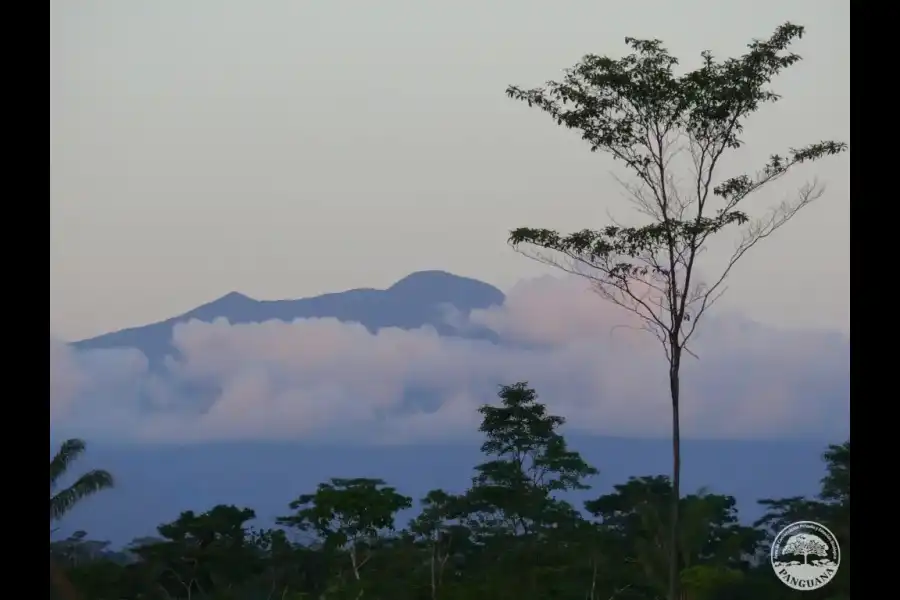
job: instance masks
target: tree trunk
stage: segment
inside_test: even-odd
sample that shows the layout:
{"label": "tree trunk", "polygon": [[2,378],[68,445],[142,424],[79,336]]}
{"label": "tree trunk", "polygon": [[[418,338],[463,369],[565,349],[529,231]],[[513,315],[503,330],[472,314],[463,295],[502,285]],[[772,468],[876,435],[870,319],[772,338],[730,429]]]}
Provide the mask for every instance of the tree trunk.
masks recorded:
{"label": "tree trunk", "polygon": [[680,600],[680,569],[679,542],[680,520],[680,483],[681,467],[680,444],[680,368],[681,348],[673,342],[669,376],[670,382],[670,392],[672,404],[672,457],[673,461],[672,478],[672,489],[670,523],[669,574],[669,589],[668,596],[669,600]]}
{"label": "tree trunk", "polygon": [[432,540],[431,571],[431,600],[437,600],[437,582],[436,571],[437,567],[436,560],[437,562],[436,551],[437,553],[436,547],[438,542],[436,540]]}

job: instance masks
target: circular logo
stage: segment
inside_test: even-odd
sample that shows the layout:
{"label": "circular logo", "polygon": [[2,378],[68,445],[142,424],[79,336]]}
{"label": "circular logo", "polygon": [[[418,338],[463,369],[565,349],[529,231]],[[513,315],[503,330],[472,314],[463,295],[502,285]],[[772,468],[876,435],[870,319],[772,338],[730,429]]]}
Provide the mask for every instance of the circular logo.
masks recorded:
{"label": "circular logo", "polygon": [[771,564],[779,580],[787,586],[795,590],[808,591],[822,588],[834,578],[840,565],[840,548],[837,540],[831,531],[820,523],[809,521],[801,521],[790,524],[777,534],[771,546]]}

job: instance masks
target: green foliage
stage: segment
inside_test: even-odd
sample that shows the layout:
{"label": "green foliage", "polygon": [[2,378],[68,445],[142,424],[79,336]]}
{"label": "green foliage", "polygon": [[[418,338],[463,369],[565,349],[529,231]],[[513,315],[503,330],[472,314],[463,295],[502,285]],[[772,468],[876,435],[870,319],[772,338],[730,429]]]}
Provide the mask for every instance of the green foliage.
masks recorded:
{"label": "green foliage", "polygon": [[135,555],[157,568],[152,577],[164,587],[182,589],[187,593],[212,593],[218,590],[231,587],[260,570],[258,550],[251,543],[247,522],[256,517],[253,510],[221,505],[199,515],[191,511],[184,512],[173,522],[159,526],[158,531],[163,540],[134,546],[130,549]]}
{"label": "green foliage", "polygon": [[50,522],[60,519],[64,515],[81,500],[100,491],[113,487],[114,480],[111,474],[103,470],[93,470],[80,476],[73,484],[57,492],[60,481],[67,472],[72,463],[83,454],[87,446],[81,439],[69,439],[62,444],[59,450],[50,461]]}
{"label": "green foliage", "polygon": [[365,589],[362,573],[363,568],[375,558],[393,546],[395,541],[384,536],[393,532],[396,513],[412,506],[412,499],[397,493],[395,489],[386,485],[382,480],[361,478],[349,479],[334,478],[328,483],[320,484],[315,493],[302,495],[289,506],[296,511],[294,515],[279,517],[277,524],[315,533],[321,542],[323,551],[331,558],[339,554],[347,554],[350,570],[348,574],[340,573],[332,591],[344,593],[351,589],[356,597],[361,596]]}
{"label": "green foliage", "polygon": [[[292,514],[278,519],[282,528],[257,530],[250,525],[256,514],[250,509],[221,504],[203,513],[184,512],[174,521],[158,526],[158,538],[137,540],[125,550],[112,550],[106,542],[90,540],[83,531],[51,544],[51,554],[80,592],[92,600],[268,600],[272,599],[485,600],[508,598],[519,600],[655,600],[666,594],[672,483],[665,475],[634,477],[586,503],[582,512],[559,496],[567,491],[587,488],[586,479],[598,472],[568,446],[560,430],[564,419],[548,413],[532,388],[519,383],[500,388],[500,404],[481,407],[485,462],[476,466],[471,488],[461,495],[433,489],[421,500],[419,513],[402,531],[395,531],[396,513],[412,506],[410,499],[378,479],[333,479],[291,503]],[[820,518],[839,535],[845,560],[849,546],[849,443],[829,447],[823,456],[827,466],[819,499],[760,500],[770,512],[752,528],[741,524],[734,497],[701,490],[680,499],[679,578],[683,600],[786,600],[794,596],[775,577],[765,556],[772,529],[789,520]],[[849,569],[842,569],[827,588],[808,594],[811,600],[849,599]],[[292,539],[292,532],[303,532],[307,539]]]}
{"label": "green foliage", "polygon": [[467,495],[471,511],[482,529],[505,528],[508,532],[526,535],[574,518],[574,509],[568,504],[554,497],[553,493],[588,488],[582,480],[599,472],[584,462],[579,453],[569,450],[565,440],[558,430],[565,422],[562,417],[547,414],[545,406],[537,401],[537,394],[522,381],[511,386],[503,386],[498,394],[502,402],[500,406],[484,406],[480,409],[483,419],[480,430],[487,437],[480,450],[491,459],[477,466],[472,488]]}
{"label": "green foliage", "polygon": [[[52,524],[66,514],[81,500],[102,490],[113,487],[114,479],[107,471],[93,470],[81,476],[71,485],[60,490],[59,485],[74,461],[84,453],[87,444],[82,440],[73,438],[62,443],[60,448],[50,461],[50,506],[49,519],[51,527],[50,533],[53,534]],[[59,568],[57,560],[61,553],[69,552],[68,560],[70,564],[85,556],[85,544],[81,542],[85,534],[81,531],[64,543],[55,546],[51,543],[50,554],[51,592],[66,594],[66,600],[78,600],[77,593],[63,571]],[[94,551],[103,551],[102,542],[98,550],[95,542]]]}
{"label": "green foliage", "polygon": [[278,518],[278,524],[307,531],[311,530],[320,536],[327,546],[341,548],[348,544],[365,542],[376,538],[381,531],[394,529],[394,517],[398,511],[410,507],[412,502],[410,498],[398,494],[394,488],[386,486],[381,479],[346,479],[334,478],[328,483],[320,484],[315,493],[302,495],[290,504],[290,508],[298,512],[293,515]]}
{"label": "green foliage", "polygon": [[[633,572],[644,578],[640,588],[648,594],[664,595],[667,585],[669,548],[670,514],[668,507],[672,494],[671,480],[664,476],[631,478],[627,483],[614,486],[613,492],[586,503],[586,508],[610,534],[617,552]],[[724,582],[731,581],[750,566],[746,557],[753,555],[761,537],[760,532],[739,524],[736,503],[733,497],[701,492],[680,499],[682,522],[678,544],[679,562],[682,566],[681,581],[695,592],[710,586],[710,581]]]}

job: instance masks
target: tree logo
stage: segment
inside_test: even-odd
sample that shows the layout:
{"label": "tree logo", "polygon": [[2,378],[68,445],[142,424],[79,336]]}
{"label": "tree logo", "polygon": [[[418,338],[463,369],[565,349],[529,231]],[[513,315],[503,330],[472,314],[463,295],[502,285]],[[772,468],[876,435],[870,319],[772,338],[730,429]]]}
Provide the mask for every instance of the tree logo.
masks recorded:
{"label": "tree logo", "polygon": [[779,532],[771,545],[771,564],[779,580],[792,589],[803,591],[808,591],[822,588],[834,578],[840,565],[840,548],[837,540],[831,531],[819,523],[811,521],[799,521],[789,525]]}

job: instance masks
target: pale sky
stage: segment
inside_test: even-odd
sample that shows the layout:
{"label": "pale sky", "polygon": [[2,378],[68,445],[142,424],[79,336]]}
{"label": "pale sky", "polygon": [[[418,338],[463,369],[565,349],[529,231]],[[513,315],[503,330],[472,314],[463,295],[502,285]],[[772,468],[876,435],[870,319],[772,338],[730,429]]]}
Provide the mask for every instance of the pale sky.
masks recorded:
{"label": "pale sky", "polygon": [[[556,127],[546,115],[504,97],[506,85],[536,86],[559,75],[586,53],[621,55],[625,36],[661,39],[690,68],[703,48],[720,55],[738,55],[753,37],[765,37],[787,19],[808,28],[795,49],[805,59],[774,83],[784,99],[747,123],[747,149],[727,164],[729,175],[757,168],[768,155],[825,138],[849,141],[849,2],[837,0],[730,2],[706,0],[608,2],[507,0],[404,1],[198,0],[51,0],[50,72],[51,243],[50,248],[50,331],[71,340],[166,318],[234,290],[262,299],[296,298],[357,287],[385,287],[414,270],[443,269],[503,287],[545,270],[507,247],[507,230],[524,224],[572,230],[605,225],[608,211],[621,218],[629,216],[607,158],[591,154],[576,133]],[[727,307],[769,324],[849,330],[849,157],[843,156],[802,171],[828,184],[827,193],[742,264],[728,289]],[[782,185],[756,201],[779,201],[792,190]]]}

